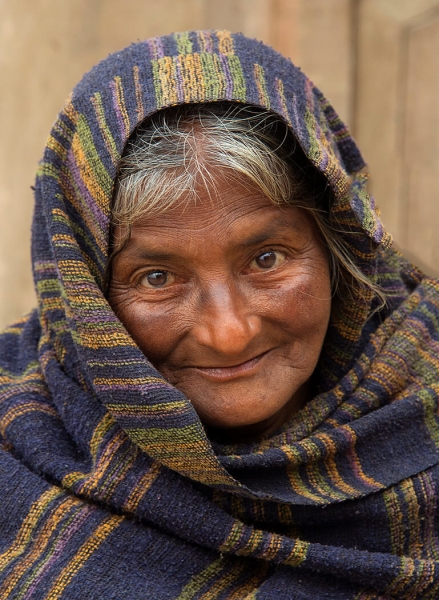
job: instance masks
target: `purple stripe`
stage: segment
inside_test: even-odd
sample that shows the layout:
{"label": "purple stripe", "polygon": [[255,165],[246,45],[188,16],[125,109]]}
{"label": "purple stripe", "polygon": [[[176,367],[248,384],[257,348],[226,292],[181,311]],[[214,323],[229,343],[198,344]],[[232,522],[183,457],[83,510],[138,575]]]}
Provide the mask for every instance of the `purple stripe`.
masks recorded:
{"label": "purple stripe", "polygon": [[[102,391],[122,391],[137,390],[142,393],[145,393],[154,389],[167,389],[171,386],[165,382],[162,383],[156,382],[149,384],[124,384],[126,385],[119,384],[111,385],[107,384],[103,384],[95,385],[95,389]],[[173,402],[173,400],[170,401]]]}
{"label": "purple stripe", "polygon": [[184,102],[184,88],[183,79],[181,71],[181,63],[179,64],[178,56],[173,58],[173,63],[175,70],[175,77],[177,90],[177,94],[178,102]]}
{"label": "purple stripe", "polygon": [[360,470],[361,466],[361,461],[354,454],[354,443],[353,436],[345,429],[341,428],[339,431],[345,438],[349,442],[349,446],[346,450],[346,454],[354,476],[362,485],[370,489],[377,490],[384,488],[378,481],[376,484],[372,484],[365,480]]}
{"label": "purple stripe", "polygon": [[55,549],[51,557],[40,570],[39,573],[23,598],[23,600],[28,600],[33,594],[42,579],[58,559],[71,539],[84,523],[88,517],[94,513],[97,509],[87,506],[79,510],[79,516],[63,531],[58,533],[58,539],[61,538],[56,544]]}
{"label": "purple stripe", "polygon": [[[90,193],[81,176],[80,170],[75,158],[75,156],[72,149],[70,149],[67,156],[66,165],[73,177],[73,181],[80,193],[81,199],[90,211],[95,220],[99,224],[99,229],[105,231],[108,224],[108,218],[99,207],[95,199]],[[76,208],[80,208],[80,206],[75,206]]]}
{"label": "purple stripe", "polygon": [[[83,310],[81,315],[81,319],[84,323],[91,324],[96,324],[100,323],[105,324],[106,328],[110,324],[114,324],[114,331],[120,331],[119,322],[115,317],[114,314],[109,312],[107,308],[101,308],[103,307],[96,308],[91,306],[88,308]],[[90,311],[94,311],[92,314],[85,312],[87,309]],[[108,327],[105,331],[109,332]]]}
{"label": "purple stripe", "polygon": [[226,99],[233,99],[233,92],[234,86],[232,77],[230,72],[228,60],[224,54],[219,54],[226,82]]}
{"label": "purple stripe", "polygon": [[[104,472],[102,477],[96,486],[98,492],[98,497],[102,500],[107,500],[110,495],[114,490],[117,485],[124,481],[124,478],[129,470],[134,466],[137,455],[137,448],[134,444],[130,444],[128,451],[124,453],[124,456],[118,458],[116,462],[116,468],[111,471],[111,473],[108,473],[110,464]],[[117,454],[120,454],[120,446],[117,452]],[[114,462],[114,458],[111,462]]]}
{"label": "purple stripe", "polygon": [[437,507],[437,492],[434,480],[430,472],[425,472],[420,476],[424,485],[425,495],[426,517],[423,522],[426,529],[426,536],[429,541],[428,545],[433,552],[433,556],[436,561],[439,556],[439,548],[438,539],[435,530],[435,519]]}
{"label": "purple stripe", "polygon": [[201,36],[199,36],[200,40],[200,42],[199,43],[204,45],[204,52],[210,53],[213,52],[213,42],[211,34],[211,32],[205,29],[202,33],[204,37],[201,40]]}
{"label": "purple stripe", "polygon": [[163,48],[162,39],[158,37],[156,37],[148,40],[147,39],[147,44],[149,48],[150,54],[152,59],[155,60],[159,59],[164,57],[164,52]]}
{"label": "purple stripe", "polygon": [[[140,471],[139,475],[136,477],[134,482],[131,486],[127,491],[127,493],[123,499],[122,506],[125,507],[128,500],[136,488],[138,488],[140,483],[147,473],[151,474],[152,470],[152,466],[148,466],[148,467]],[[150,485],[145,491],[143,488],[140,492],[140,499],[150,490]]]}

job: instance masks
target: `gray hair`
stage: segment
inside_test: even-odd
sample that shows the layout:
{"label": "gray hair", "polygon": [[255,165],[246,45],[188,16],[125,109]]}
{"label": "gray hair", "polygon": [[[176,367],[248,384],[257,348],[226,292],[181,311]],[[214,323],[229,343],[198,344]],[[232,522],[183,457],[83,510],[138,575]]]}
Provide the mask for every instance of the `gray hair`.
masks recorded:
{"label": "gray hair", "polygon": [[216,183],[212,175],[213,168],[218,168],[224,173],[254,185],[276,205],[290,205],[304,209],[311,216],[320,237],[327,248],[333,294],[367,288],[371,289],[383,305],[385,300],[382,290],[367,278],[357,265],[351,251],[342,237],[331,225],[328,217],[333,194],[325,177],[310,163],[286,124],[276,115],[257,107],[223,102],[207,104],[191,104],[164,109],[144,121],[129,140],[120,163],[112,208],[112,225],[122,230],[124,235],[114,242],[108,265],[129,239],[131,226],[140,219],[156,216],[181,203],[196,202],[199,185],[204,186],[213,197]]}

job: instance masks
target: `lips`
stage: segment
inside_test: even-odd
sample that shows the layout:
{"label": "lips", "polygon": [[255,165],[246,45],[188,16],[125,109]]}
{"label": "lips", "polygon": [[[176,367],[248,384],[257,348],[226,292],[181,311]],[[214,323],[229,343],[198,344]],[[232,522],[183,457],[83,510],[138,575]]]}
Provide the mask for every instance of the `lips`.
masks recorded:
{"label": "lips", "polygon": [[239,364],[230,366],[218,366],[200,367],[202,366],[188,367],[211,379],[224,381],[251,375],[258,370],[261,363],[269,351],[267,351],[255,357]]}

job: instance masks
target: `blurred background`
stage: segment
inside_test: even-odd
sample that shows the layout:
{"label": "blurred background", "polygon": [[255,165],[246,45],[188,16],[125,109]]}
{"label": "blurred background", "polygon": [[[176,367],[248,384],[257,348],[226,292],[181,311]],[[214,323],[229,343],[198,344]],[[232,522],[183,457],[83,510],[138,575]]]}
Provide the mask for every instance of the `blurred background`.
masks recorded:
{"label": "blurred background", "polygon": [[439,274],[439,203],[437,199],[439,168],[439,0],[67,0],[0,0],[0,305],[0,328],[31,309],[35,304],[31,272],[29,242],[33,200],[30,186],[51,125],[73,87],[90,67],[108,54],[134,41],[179,30],[207,28],[227,28],[262,40],[293,60],[322,90],[349,125],[368,163],[371,174],[370,187],[381,209],[384,222],[395,238],[397,246],[431,274]]}

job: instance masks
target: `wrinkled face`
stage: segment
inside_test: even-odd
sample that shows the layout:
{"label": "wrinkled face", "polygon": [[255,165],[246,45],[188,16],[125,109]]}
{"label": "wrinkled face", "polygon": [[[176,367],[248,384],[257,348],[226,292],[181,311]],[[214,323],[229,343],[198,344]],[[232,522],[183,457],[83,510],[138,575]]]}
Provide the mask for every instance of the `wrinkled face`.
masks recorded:
{"label": "wrinkled face", "polygon": [[216,196],[212,199],[207,192],[200,191],[200,201],[169,209],[166,213],[134,224],[130,240],[114,260],[109,295],[110,304],[142,351],[166,379],[189,398],[203,423],[215,433],[231,441],[245,441],[274,431],[304,405],[310,396],[310,380],[319,357],[329,320],[331,304],[330,276],[325,252],[306,213],[299,208],[274,206],[258,189],[219,179]]}

